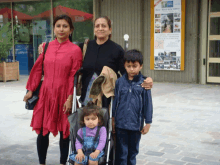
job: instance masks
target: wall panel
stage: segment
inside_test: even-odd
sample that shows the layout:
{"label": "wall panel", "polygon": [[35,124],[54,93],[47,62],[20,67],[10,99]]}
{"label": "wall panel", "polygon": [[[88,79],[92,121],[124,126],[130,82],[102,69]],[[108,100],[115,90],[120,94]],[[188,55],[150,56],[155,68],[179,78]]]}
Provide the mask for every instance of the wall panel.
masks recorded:
{"label": "wall panel", "polygon": [[123,38],[124,34],[129,34],[129,49],[135,48],[140,49],[141,47],[141,0],[104,0],[98,2],[101,3],[101,9],[100,16],[109,16],[109,17],[112,21],[112,31],[113,29],[112,36],[112,40],[124,47],[124,42]]}
{"label": "wall panel", "polygon": [[113,30],[112,40],[124,47],[123,35],[127,33],[130,36],[129,41],[129,49],[135,48],[141,50],[144,56],[144,67],[143,71],[144,75],[148,75],[158,82],[174,82],[193,83],[197,83],[198,64],[198,60],[197,56],[198,52],[198,12],[199,0],[186,0],[186,20],[185,27],[186,25],[185,42],[185,67],[184,71],[166,71],[150,70],[150,31],[151,27],[150,12],[150,0],[101,0],[97,1],[100,6],[100,15],[108,15],[113,22],[112,26]]}

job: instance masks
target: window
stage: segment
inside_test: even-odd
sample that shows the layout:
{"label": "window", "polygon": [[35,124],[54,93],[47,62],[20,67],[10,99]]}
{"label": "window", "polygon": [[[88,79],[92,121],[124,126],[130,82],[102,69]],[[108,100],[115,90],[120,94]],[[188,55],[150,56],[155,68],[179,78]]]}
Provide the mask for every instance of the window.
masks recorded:
{"label": "window", "polygon": [[[67,1],[59,0],[53,0],[53,6],[51,6],[51,0],[37,1],[30,1],[24,2],[24,0],[19,1],[21,2],[5,3],[0,3],[0,37],[4,43],[0,41],[0,50],[5,54],[2,59],[7,62],[11,62],[14,55],[15,60],[19,61],[20,74],[29,74],[34,63],[38,57],[38,46],[43,42],[50,42],[53,38],[53,19],[58,15],[65,14],[71,17],[73,21],[75,29],[72,38],[73,42],[77,44],[84,41],[86,38],[93,39],[93,0],[65,0]],[[11,16],[11,10],[13,14]],[[12,11],[11,8],[11,3],[12,5]]]}

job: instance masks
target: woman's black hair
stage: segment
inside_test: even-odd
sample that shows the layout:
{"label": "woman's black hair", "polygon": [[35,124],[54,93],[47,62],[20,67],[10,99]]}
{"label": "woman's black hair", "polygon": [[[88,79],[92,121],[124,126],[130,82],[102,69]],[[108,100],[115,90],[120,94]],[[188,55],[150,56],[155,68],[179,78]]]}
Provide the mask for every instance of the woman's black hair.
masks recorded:
{"label": "woman's black hair", "polygon": [[82,115],[80,119],[80,125],[81,127],[85,127],[84,118],[86,116],[88,116],[92,114],[98,117],[98,126],[102,126],[104,125],[104,121],[103,116],[101,113],[101,111],[100,107],[96,106],[91,100],[84,108],[83,106],[83,111]]}
{"label": "woman's black hair", "polygon": [[[56,22],[59,20],[63,19],[67,21],[70,27],[70,31],[71,29],[73,32],[74,28],[73,23],[71,18],[69,16],[65,15],[58,15],[60,16],[56,16],[53,23],[53,27],[55,27]],[[69,39],[72,43],[72,33],[69,37]]]}
{"label": "woman's black hair", "polygon": [[[97,18],[94,20],[94,27],[95,25],[96,20],[101,19],[99,18],[104,18],[107,22],[109,29],[111,28],[111,20],[106,16],[101,16]],[[112,34],[109,34],[109,39],[111,39]],[[96,35],[95,37],[95,41],[97,39]]]}
{"label": "woman's black hair", "polygon": [[141,52],[135,49],[131,49],[133,50],[127,50],[129,51],[125,52],[124,59],[124,63],[127,62],[133,62],[133,63],[137,61],[138,62],[139,62],[141,66],[143,63],[143,56]]}

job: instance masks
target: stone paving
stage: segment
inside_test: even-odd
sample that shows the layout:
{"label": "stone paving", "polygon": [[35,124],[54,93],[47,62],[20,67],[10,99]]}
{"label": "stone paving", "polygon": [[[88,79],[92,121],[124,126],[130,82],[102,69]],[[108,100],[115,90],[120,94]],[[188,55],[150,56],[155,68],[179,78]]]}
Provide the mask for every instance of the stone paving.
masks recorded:
{"label": "stone paving", "polygon": [[181,84],[167,83],[155,83],[152,93],[154,109],[154,116],[152,125],[150,131],[147,135],[143,136],[140,145],[140,152],[138,156],[138,165],[157,165],[162,164],[169,165],[167,164],[178,165],[193,165],[197,164],[206,165],[220,165],[220,98],[219,100],[220,90],[219,86],[211,85]]}
{"label": "stone paving", "polygon": [[[199,165],[220,165],[220,86],[214,85],[185,84],[167,83],[155,83],[152,92],[154,111],[153,123],[150,130],[147,135],[142,136],[140,147],[140,152],[137,158],[137,165]],[[11,81],[6,83],[0,82],[0,130],[0,165],[38,165],[38,158],[36,148],[36,135],[29,126],[31,121],[32,111],[28,111],[24,109],[24,104],[22,100],[25,93],[25,85],[27,80],[27,76],[21,76],[21,81]],[[59,137],[54,137],[50,134],[50,144],[47,157],[47,165],[59,165]]]}

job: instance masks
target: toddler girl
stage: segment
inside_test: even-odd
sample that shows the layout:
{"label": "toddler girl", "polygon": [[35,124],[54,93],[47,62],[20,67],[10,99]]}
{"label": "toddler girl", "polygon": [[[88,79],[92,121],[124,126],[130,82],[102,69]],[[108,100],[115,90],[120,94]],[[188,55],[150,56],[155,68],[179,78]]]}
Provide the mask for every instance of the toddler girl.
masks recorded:
{"label": "toddler girl", "polygon": [[100,113],[100,108],[92,103],[92,101],[87,104],[87,106],[83,107],[83,113],[80,120],[80,125],[83,127],[78,130],[77,134],[76,143],[75,143],[77,154],[72,154],[68,157],[75,162],[75,165],[81,164],[85,165],[90,164],[98,165],[98,160],[104,155],[104,151],[103,150],[105,146],[107,134],[106,129],[103,125],[103,117]]}

